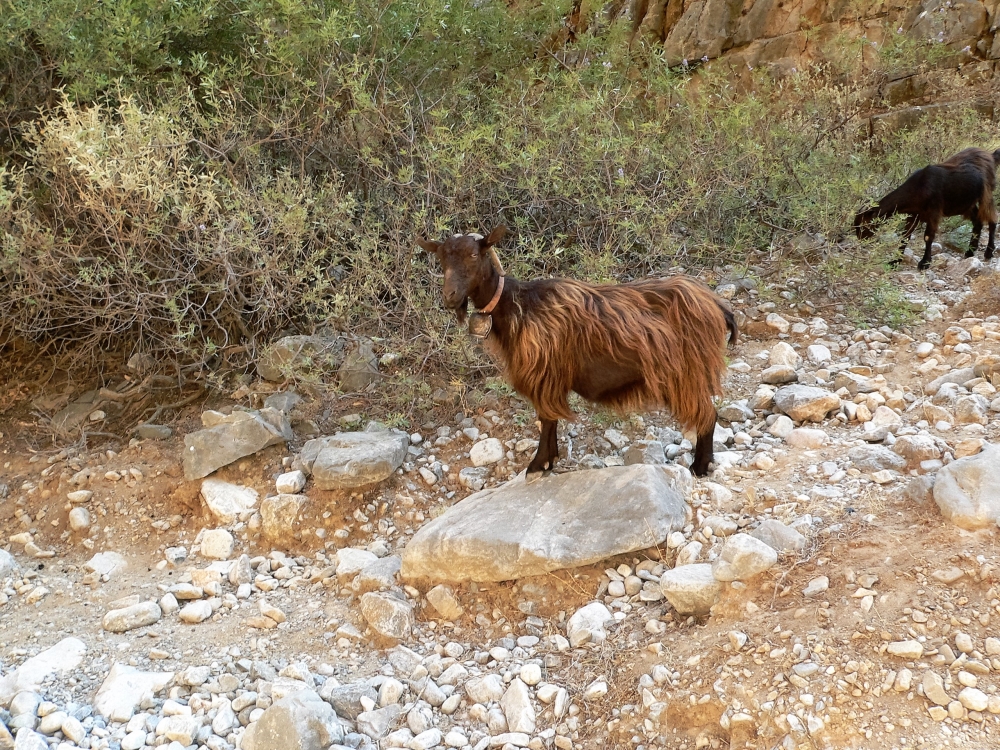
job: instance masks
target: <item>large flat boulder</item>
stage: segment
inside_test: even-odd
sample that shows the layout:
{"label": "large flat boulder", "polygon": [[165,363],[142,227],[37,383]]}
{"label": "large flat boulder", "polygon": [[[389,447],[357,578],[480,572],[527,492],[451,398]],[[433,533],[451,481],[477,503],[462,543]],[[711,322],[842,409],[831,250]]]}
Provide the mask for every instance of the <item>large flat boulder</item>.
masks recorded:
{"label": "large flat boulder", "polygon": [[220,468],[272,445],[280,444],[292,439],[293,434],[286,415],[274,409],[265,408],[259,411],[236,411],[228,415],[212,411],[205,412],[201,419],[206,428],[184,436],[184,471],[186,479],[191,480],[203,478]]}
{"label": "large flat boulder", "polygon": [[956,460],[939,470],[933,488],[933,497],[944,517],[962,529],[975,530],[998,524],[1000,520],[1000,445],[989,444],[980,453]]}
{"label": "large flat boulder", "polygon": [[349,489],[383,481],[389,477],[401,465],[406,454],[408,439],[405,434],[387,430],[377,431],[351,432],[309,440],[303,447],[296,464],[305,474],[311,475],[315,486],[323,490]]}
{"label": "large flat boulder", "polygon": [[500,581],[544,574],[554,570],[586,565],[617,555],[654,546],[664,541],[668,534],[683,527],[690,513],[682,488],[688,485],[673,467],[638,464],[630,466],[575,472],[541,478],[529,484],[520,477],[499,488],[486,490],[469,496],[420,529],[402,552],[402,578],[447,582],[470,581]]}

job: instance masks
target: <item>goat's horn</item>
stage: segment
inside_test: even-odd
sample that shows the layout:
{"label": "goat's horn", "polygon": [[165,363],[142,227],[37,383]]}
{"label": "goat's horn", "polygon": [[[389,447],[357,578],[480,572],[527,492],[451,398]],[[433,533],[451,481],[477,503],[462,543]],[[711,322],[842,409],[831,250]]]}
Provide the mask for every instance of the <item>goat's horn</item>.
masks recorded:
{"label": "goat's horn", "polygon": [[500,260],[494,248],[490,246],[489,250],[490,258],[492,264],[494,268],[501,277],[506,275]]}

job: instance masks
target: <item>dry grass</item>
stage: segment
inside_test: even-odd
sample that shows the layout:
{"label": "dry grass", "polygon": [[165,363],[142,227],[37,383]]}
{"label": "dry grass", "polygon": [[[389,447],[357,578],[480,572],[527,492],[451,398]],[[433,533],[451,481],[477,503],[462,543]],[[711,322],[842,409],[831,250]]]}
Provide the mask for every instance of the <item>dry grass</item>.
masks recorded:
{"label": "dry grass", "polygon": [[139,350],[161,361],[205,364],[238,348],[253,353],[270,335],[304,316],[321,321],[330,315],[333,280],[326,275],[334,260],[332,247],[342,243],[353,200],[335,178],[320,183],[291,177],[287,172],[249,174],[235,180],[203,164],[187,145],[193,137],[183,122],[167,113],[151,114],[130,102],[109,113],[98,107],[85,109],[66,102],[59,113],[31,132],[32,167],[0,171],[0,225],[3,235],[0,257],[0,338],[15,336],[95,353],[124,348],[124,359]]}
{"label": "dry grass", "polygon": [[[635,644],[630,642],[620,625],[610,627],[607,639],[599,644],[572,651],[571,661],[564,670],[563,677],[566,687],[581,709],[580,740],[585,742],[599,738],[605,744],[614,738],[606,736],[607,724],[612,718],[614,709],[627,705],[635,705],[641,703],[635,687],[638,676],[636,672]],[[583,694],[587,687],[599,679],[607,683],[608,691],[604,696],[590,701],[583,700]]]}

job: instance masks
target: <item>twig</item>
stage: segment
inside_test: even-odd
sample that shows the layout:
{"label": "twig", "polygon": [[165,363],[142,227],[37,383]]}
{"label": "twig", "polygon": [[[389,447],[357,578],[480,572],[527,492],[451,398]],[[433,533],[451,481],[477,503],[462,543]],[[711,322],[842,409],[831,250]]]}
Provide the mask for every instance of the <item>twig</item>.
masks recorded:
{"label": "twig", "polygon": [[198,399],[206,390],[202,385],[197,391],[178,401],[167,404],[162,404],[156,407],[153,414],[147,421],[147,423],[154,423],[163,411],[179,409],[192,403]]}
{"label": "twig", "polygon": [[775,601],[778,595],[778,589],[793,570],[800,565],[804,564],[809,561],[804,559],[799,559],[794,562],[791,567],[784,571],[782,575],[776,580],[773,594],[772,595],[772,600],[770,606],[773,609]]}
{"label": "twig", "polygon": [[140,398],[144,395],[142,386],[138,386],[122,392],[116,391],[103,387],[98,392],[99,397],[110,401],[121,402],[134,400]]}

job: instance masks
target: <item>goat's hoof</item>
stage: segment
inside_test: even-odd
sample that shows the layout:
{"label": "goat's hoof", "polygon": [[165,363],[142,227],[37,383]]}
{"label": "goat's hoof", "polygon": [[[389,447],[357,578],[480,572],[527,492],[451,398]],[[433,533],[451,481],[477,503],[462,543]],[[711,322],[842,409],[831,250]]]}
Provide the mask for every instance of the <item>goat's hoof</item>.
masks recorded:
{"label": "goat's hoof", "polygon": [[924,271],[928,269],[930,265],[930,262],[924,262],[922,261],[918,263],[918,270]]}
{"label": "goat's hoof", "polygon": [[525,475],[525,480],[524,480],[526,484],[531,484],[537,481],[544,476],[546,476],[549,472],[541,470],[534,471],[527,471]]}
{"label": "goat's hoof", "polygon": [[975,251],[970,250],[965,253],[964,257],[967,258],[971,258],[975,256]]}
{"label": "goat's hoof", "polygon": [[552,459],[550,460],[533,460],[528,466],[526,470],[526,474],[537,474],[550,473],[556,460]]}

